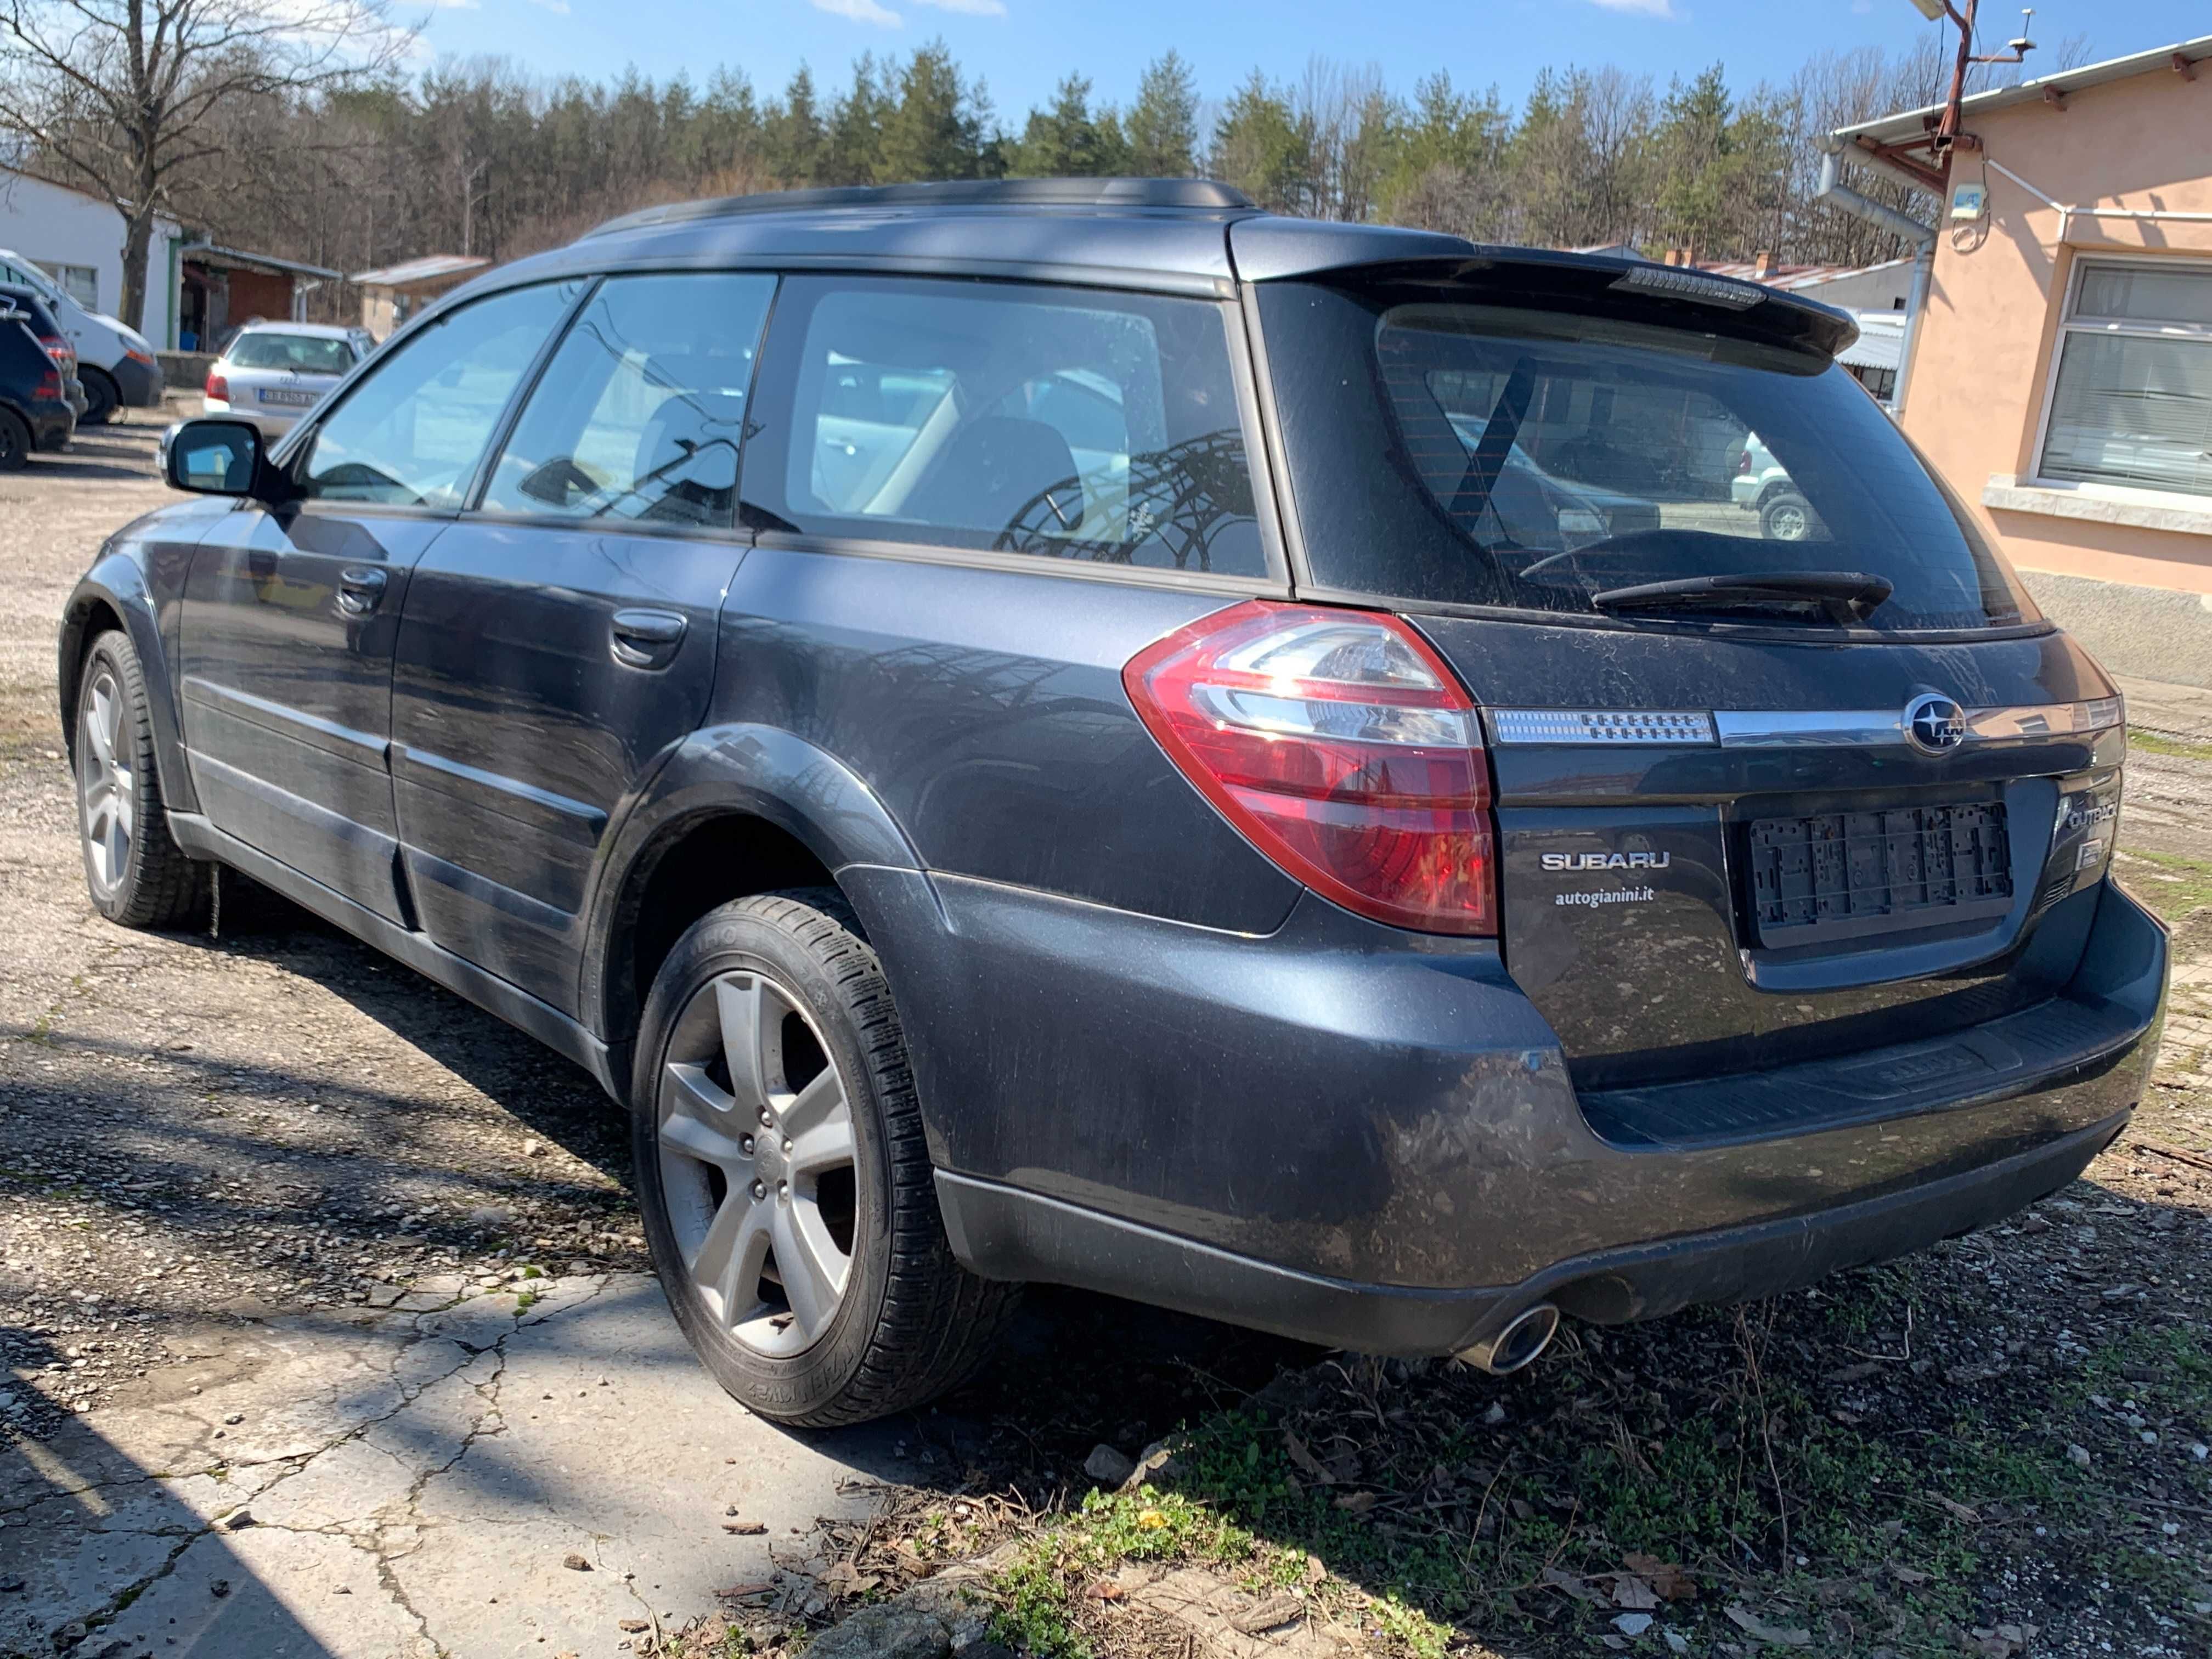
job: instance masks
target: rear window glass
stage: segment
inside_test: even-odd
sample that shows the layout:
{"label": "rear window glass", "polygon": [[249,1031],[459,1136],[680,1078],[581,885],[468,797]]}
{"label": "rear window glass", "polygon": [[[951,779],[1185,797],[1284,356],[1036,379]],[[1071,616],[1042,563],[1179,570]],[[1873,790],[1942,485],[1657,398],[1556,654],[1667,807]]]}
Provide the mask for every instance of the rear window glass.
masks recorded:
{"label": "rear window glass", "polygon": [[791,278],[778,301],[761,410],[788,411],[788,419],[765,418],[749,447],[742,486],[748,520],[755,526],[1218,574],[1265,574],[1221,307],[1209,301],[1005,283]]}
{"label": "rear window glass", "polygon": [[351,368],[356,358],[349,342],[338,338],[277,333],[246,333],[233,342],[226,356],[230,367],[245,369],[289,370],[305,374],[342,375]]}
{"label": "rear window glass", "polygon": [[[1595,594],[1692,578],[1856,574],[1886,580],[1893,591],[1852,622],[1883,630],[1948,630],[2017,624],[2036,613],[2000,560],[1861,386],[1827,359],[1771,345],[1609,317],[1465,302],[1403,302],[1306,285],[1263,288],[1271,363],[1309,556],[1321,585],[1399,598],[1588,614]],[[1638,615],[1829,624],[1839,613],[1815,600],[1741,593],[1666,602]]]}

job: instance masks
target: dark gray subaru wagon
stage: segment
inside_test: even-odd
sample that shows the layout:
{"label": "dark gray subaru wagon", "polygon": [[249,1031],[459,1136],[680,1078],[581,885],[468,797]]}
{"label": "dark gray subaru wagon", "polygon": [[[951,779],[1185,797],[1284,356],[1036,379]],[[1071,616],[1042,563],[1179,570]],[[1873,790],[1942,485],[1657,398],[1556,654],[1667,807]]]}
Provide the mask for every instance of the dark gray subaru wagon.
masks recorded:
{"label": "dark gray subaru wagon", "polygon": [[[573,1056],[632,1112],[646,1231],[678,1319],[716,1377],[765,1416],[823,1425],[911,1407],[971,1370],[1026,1279],[1080,1285],[1330,1344],[1516,1369],[1540,1351],[1563,1314],[1607,1323],[1774,1291],[1985,1224],[2071,1179],[2121,1129],[2151,1066],[2166,975],[2162,929],[2108,878],[2126,740],[2113,684],[2054,626],[1834,355],[1853,335],[1844,314],[1755,286],[1661,266],[1270,216],[1212,183],[1091,179],[815,192],[654,209],[489,275],[408,326],[267,454],[248,424],[189,421],[164,450],[179,501],[118,533],[68,601],[59,673],[94,900],[125,926],[182,924],[231,866]],[[1781,535],[1729,488],[1755,445],[1805,504]]]}

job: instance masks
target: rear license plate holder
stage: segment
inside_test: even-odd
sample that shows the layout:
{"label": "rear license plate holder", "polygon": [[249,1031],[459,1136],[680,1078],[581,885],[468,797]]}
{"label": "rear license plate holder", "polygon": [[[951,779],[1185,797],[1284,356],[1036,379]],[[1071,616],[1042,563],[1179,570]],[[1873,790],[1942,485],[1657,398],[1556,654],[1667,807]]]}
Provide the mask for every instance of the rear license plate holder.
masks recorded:
{"label": "rear license plate holder", "polygon": [[1989,801],[1960,805],[1892,806],[1754,820],[1744,830],[1750,930],[1757,945],[1768,950],[1821,945],[1993,919],[2012,908],[2014,888],[2005,804]]}

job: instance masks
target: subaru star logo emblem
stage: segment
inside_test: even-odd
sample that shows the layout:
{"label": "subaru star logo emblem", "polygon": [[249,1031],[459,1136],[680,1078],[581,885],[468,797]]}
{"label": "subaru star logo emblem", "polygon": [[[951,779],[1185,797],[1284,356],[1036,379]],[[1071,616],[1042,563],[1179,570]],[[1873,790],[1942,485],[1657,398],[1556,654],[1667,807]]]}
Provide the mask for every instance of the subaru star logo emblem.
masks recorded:
{"label": "subaru star logo emblem", "polygon": [[1910,701],[1904,712],[1904,727],[1910,741],[1926,754],[1944,754],[1959,747],[1966,737],[1964,711],[1954,701],[1937,694],[1923,694]]}

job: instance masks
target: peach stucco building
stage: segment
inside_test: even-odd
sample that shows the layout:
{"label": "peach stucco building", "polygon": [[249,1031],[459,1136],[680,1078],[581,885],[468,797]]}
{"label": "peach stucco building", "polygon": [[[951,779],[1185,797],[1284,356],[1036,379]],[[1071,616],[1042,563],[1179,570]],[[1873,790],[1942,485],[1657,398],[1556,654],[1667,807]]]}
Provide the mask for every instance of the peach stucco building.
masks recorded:
{"label": "peach stucco building", "polygon": [[1901,391],[1901,426],[1984,521],[2046,608],[2119,672],[2212,687],[2212,35],[1970,97],[1963,105],[1962,138],[1945,170],[1931,168],[1925,140],[1941,109],[1909,112],[1837,132],[1851,160],[1911,180],[1942,200],[1923,301],[1912,313]]}

